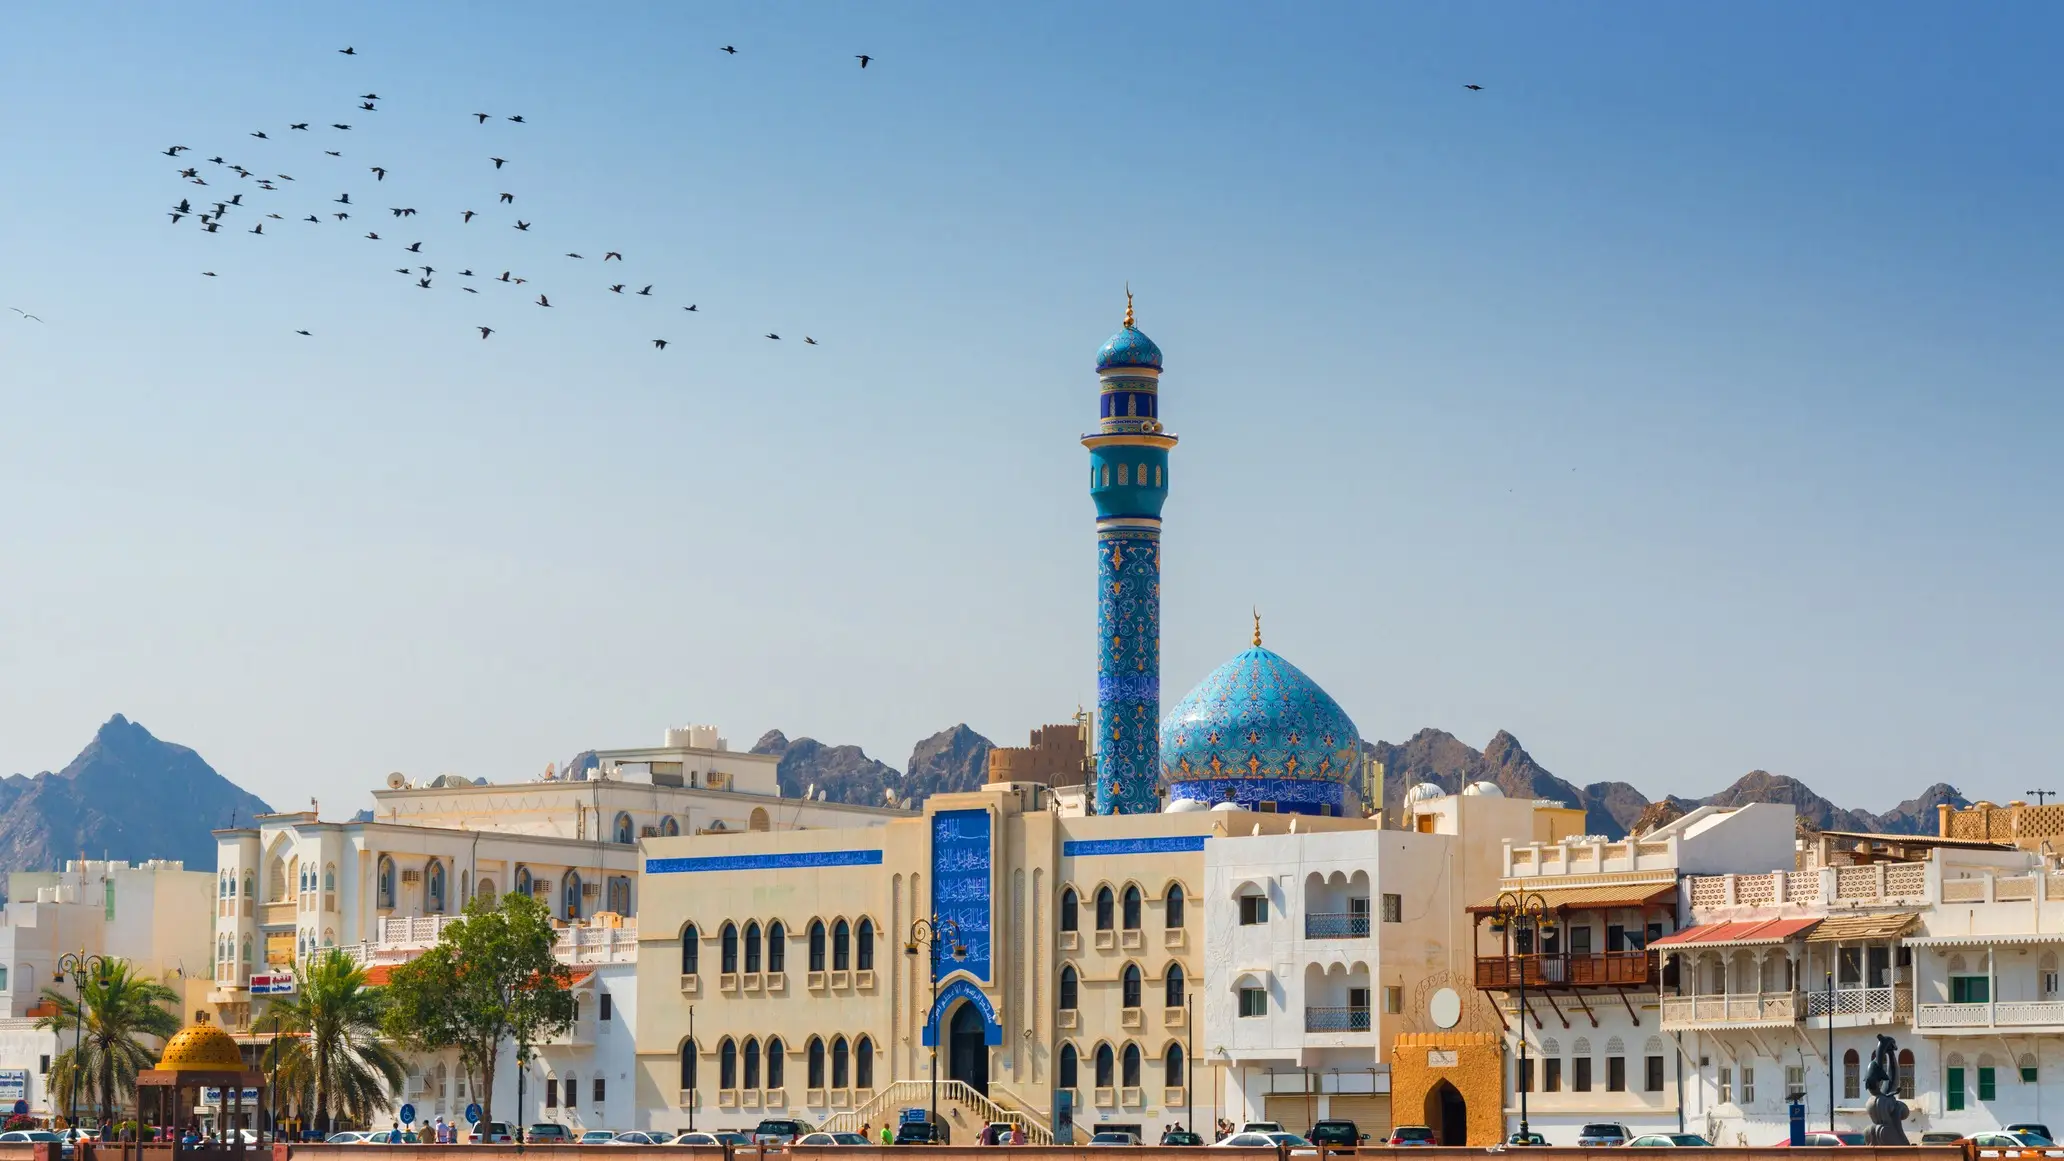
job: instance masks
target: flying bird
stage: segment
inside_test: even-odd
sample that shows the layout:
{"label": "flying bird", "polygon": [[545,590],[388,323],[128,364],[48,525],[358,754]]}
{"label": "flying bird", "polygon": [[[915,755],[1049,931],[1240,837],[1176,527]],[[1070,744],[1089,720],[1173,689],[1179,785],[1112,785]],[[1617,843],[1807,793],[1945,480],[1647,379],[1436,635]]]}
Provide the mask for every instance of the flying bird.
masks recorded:
{"label": "flying bird", "polygon": [[188,199],[183,198],[179,204],[174,208],[181,213],[191,213],[190,203]]}
{"label": "flying bird", "polygon": [[495,331],[491,327],[481,326],[477,328],[483,340],[487,339]]}
{"label": "flying bird", "polygon": [[860,63],[860,67],[864,70],[871,61],[872,57],[866,54],[855,54]]}
{"label": "flying bird", "polygon": [[765,335],[765,337],[771,340],[780,340],[780,335],[770,332]]}
{"label": "flying bird", "polygon": [[242,178],[250,178],[251,172],[238,165],[233,165],[229,167],[231,171],[235,172]]}
{"label": "flying bird", "polygon": [[419,241],[405,248],[408,252],[415,253],[420,253],[420,247],[422,243]]}
{"label": "flying bird", "polygon": [[262,131],[255,131],[249,135],[259,139],[269,139],[266,133]]}
{"label": "flying bird", "polygon": [[377,181],[383,181],[386,168],[376,166],[374,167],[369,167],[369,171],[375,175]]}
{"label": "flying bird", "polygon": [[636,293],[642,296],[650,296],[653,288],[651,284],[647,284],[645,287]]}
{"label": "flying bird", "polygon": [[226,213],[227,203],[219,202],[215,203],[216,208],[215,216],[219,217]]}
{"label": "flying bird", "polygon": [[294,123],[289,125],[290,130],[298,130],[305,131],[309,129],[309,123]]}
{"label": "flying bird", "polygon": [[341,54],[348,55],[355,55],[355,48],[346,46],[348,47],[338,50]]}
{"label": "flying bird", "polygon": [[360,99],[365,100],[376,101],[382,99],[376,94],[369,93],[367,94],[362,94]]}
{"label": "flying bird", "polygon": [[513,204],[513,194],[504,192],[499,195],[499,201],[503,204]]}
{"label": "flying bird", "polygon": [[621,294],[624,289],[624,284],[616,284],[609,287],[611,292]]}
{"label": "flying bird", "polygon": [[304,220],[314,223],[319,223],[320,219],[314,215],[310,215]]}
{"label": "flying bird", "polygon": [[512,115],[507,118],[508,121],[516,123],[525,123],[524,117],[520,115]]}
{"label": "flying bird", "polygon": [[1481,91],[1484,87],[1478,84],[1464,84],[1465,89],[1473,91]]}
{"label": "flying bird", "polygon": [[622,262],[622,256],[620,252],[612,251],[607,251],[604,256],[603,261],[614,259]]}
{"label": "flying bird", "polygon": [[186,215],[176,211],[168,211],[172,224],[175,224]]}
{"label": "flying bird", "polygon": [[476,211],[466,210],[462,212],[462,223],[470,223],[471,218],[476,215]]}
{"label": "flying bird", "polygon": [[490,114],[482,113],[475,113],[474,116],[476,116],[478,124],[483,124],[490,118]]}
{"label": "flying bird", "polygon": [[249,232],[255,234],[262,234],[263,230],[263,224],[262,221],[254,226]]}
{"label": "flying bird", "polygon": [[490,160],[494,162],[496,168],[498,169],[502,168],[506,160],[498,157],[491,157]]}
{"label": "flying bird", "polygon": [[197,168],[190,168],[180,171],[179,175],[184,178],[196,178],[198,174]]}
{"label": "flying bird", "polygon": [[515,229],[526,231],[530,228],[530,223],[520,220],[515,225]]}
{"label": "flying bird", "polygon": [[219,165],[224,163],[224,159],[219,156],[208,159],[212,162]]}
{"label": "flying bird", "polygon": [[208,184],[205,180],[196,176],[191,179],[193,184],[202,185],[204,186]]}
{"label": "flying bird", "polygon": [[228,204],[239,206],[241,205],[241,193],[238,193],[231,198]]}
{"label": "flying bird", "polygon": [[208,272],[202,272],[202,275],[208,277],[215,277],[219,276],[214,272],[210,271]]}
{"label": "flying bird", "polygon": [[805,340],[806,344],[811,345],[818,345],[815,339],[806,335]]}
{"label": "flying bird", "polygon": [[654,339],[652,341],[655,348],[662,350],[668,345],[667,341],[663,339]]}
{"label": "flying bird", "polygon": [[577,253],[569,252],[564,256],[574,259],[582,259],[585,257]]}
{"label": "flying bird", "polygon": [[163,151],[164,155],[173,157],[177,157],[180,152],[189,148],[182,146],[170,147]]}
{"label": "flying bird", "polygon": [[394,272],[408,275],[412,273],[412,268],[395,268]]}
{"label": "flying bird", "polygon": [[289,181],[296,180],[290,175],[278,174],[274,176],[279,180],[284,180]]}
{"label": "flying bird", "polygon": [[325,154],[334,157],[341,157],[341,151],[334,151],[324,150]]}
{"label": "flying bird", "polygon": [[685,311],[694,312],[698,311],[698,305],[690,305],[683,308]]}
{"label": "flying bird", "polygon": [[337,203],[342,204],[350,204],[350,197],[347,191],[336,199],[332,199]]}
{"label": "flying bird", "polygon": [[282,216],[276,213],[266,215],[269,218],[275,220],[284,220]]}
{"label": "flying bird", "polygon": [[420,267],[426,277],[427,276],[434,274],[434,268],[427,265]]}
{"label": "flying bird", "polygon": [[210,222],[205,225],[205,231],[211,233],[219,232],[219,222]]}
{"label": "flying bird", "polygon": [[473,276],[473,272],[469,269],[463,269],[458,273],[463,277],[469,277]]}
{"label": "flying bird", "polygon": [[426,276],[418,280],[417,284],[419,288],[427,289],[431,287],[431,282],[430,278]]}
{"label": "flying bird", "polygon": [[374,240],[379,240],[379,235],[375,232],[370,232],[365,236],[369,239]]}
{"label": "flying bird", "polygon": [[295,331],[298,335],[307,336],[311,336],[311,332],[307,330],[304,329]]}
{"label": "flying bird", "polygon": [[547,296],[541,293],[538,300],[538,305],[545,307],[549,307],[553,304],[549,303]]}
{"label": "flying bird", "polygon": [[465,292],[478,294],[477,289],[470,287],[460,287]]}
{"label": "flying bird", "polygon": [[350,216],[348,213],[342,212],[333,213],[333,218],[337,220],[348,220]]}
{"label": "flying bird", "polygon": [[376,111],[376,105],[372,102],[368,101],[366,102],[362,102],[360,108],[367,111]]}
{"label": "flying bird", "polygon": [[511,278],[511,271],[504,271],[497,280],[505,282],[509,282]]}
{"label": "flying bird", "polygon": [[734,46],[726,45],[721,48],[720,51],[732,55],[736,55],[738,51]]}
{"label": "flying bird", "polygon": [[9,309],[22,316],[25,320],[36,321],[42,321],[39,316],[29,314],[20,308],[9,307]]}
{"label": "flying bird", "polygon": [[351,130],[352,126],[348,124],[336,123],[332,123],[332,128],[347,131]]}

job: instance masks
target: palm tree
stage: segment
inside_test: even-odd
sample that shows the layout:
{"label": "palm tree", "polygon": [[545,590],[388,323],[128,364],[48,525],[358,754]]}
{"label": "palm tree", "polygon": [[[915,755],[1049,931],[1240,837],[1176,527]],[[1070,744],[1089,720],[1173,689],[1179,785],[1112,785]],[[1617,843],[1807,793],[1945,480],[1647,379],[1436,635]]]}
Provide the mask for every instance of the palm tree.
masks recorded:
{"label": "palm tree", "polygon": [[337,949],[326,949],[294,971],[296,991],[291,995],[274,1001],[264,1021],[279,1030],[263,1061],[263,1068],[272,1069],[276,1053],[282,1090],[311,1093],[315,1125],[327,1133],[334,1113],[357,1125],[369,1123],[374,1112],[386,1104],[382,1081],[389,1093],[398,1093],[406,1073],[401,1057],[379,1037],[383,1005],[379,993],[368,987],[364,971]]}
{"label": "palm tree", "polygon": [[[78,1043],[62,1050],[52,1062],[52,1094],[60,1105],[71,1106],[75,1085],[83,1085],[89,1095],[97,1095],[102,1117],[109,1117],[118,1100],[134,1094],[137,1072],[152,1065],[156,1054],[138,1039],[146,1035],[162,1040],[179,1031],[179,1018],[166,1005],[178,1005],[180,997],[172,988],[133,972],[130,961],[110,957],[97,973],[87,975],[77,995],[66,995],[55,986],[44,988],[43,999],[57,1010],[39,1019],[37,1028],[55,1032],[60,1048],[75,1035]],[[84,1010],[83,1029],[80,1022],[82,1001]]]}

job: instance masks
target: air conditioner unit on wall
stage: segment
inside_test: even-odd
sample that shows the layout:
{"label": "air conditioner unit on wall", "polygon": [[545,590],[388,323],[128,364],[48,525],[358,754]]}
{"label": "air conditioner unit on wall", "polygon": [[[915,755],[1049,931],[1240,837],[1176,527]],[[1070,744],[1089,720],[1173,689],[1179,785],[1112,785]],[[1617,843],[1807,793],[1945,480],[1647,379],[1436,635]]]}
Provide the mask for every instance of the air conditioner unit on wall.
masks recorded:
{"label": "air conditioner unit on wall", "polygon": [[583,885],[581,893],[585,896],[599,896],[601,893],[601,885],[597,883],[588,883]]}
{"label": "air conditioner unit on wall", "polygon": [[646,825],[641,827],[640,832],[642,837],[657,837],[660,833],[659,827],[655,825]]}
{"label": "air conditioner unit on wall", "polygon": [[401,871],[401,880],[405,883],[412,883],[419,882],[422,877],[422,873],[418,870],[409,869]]}

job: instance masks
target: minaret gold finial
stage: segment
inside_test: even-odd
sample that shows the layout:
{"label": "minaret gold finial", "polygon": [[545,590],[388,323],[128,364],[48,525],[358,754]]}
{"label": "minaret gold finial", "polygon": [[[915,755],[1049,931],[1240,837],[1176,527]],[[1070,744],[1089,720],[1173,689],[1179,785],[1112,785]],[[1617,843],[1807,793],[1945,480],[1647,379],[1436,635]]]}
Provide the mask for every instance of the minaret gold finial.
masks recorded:
{"label": "minaret gold finial", "polygon": [[1254,627],[1252,641],[1252,645],[1258,648],[1262,646],[1261,622],[1257,607],[1253,612]]}
{"label": "minaret gold finial", "polygon": [[1132,294],[1129,289],[1129,280],[1126,287],[1127,306],[1123,326],[1128,329],[1134,329],[1135,324]]}

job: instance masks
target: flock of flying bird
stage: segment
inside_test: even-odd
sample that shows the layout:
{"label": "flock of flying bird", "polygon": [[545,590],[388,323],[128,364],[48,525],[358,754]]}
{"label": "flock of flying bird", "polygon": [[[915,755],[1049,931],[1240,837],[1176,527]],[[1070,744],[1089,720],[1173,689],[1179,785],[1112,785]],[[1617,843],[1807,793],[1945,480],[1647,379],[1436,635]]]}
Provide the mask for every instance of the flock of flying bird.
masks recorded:
{"label": "flock of flying bird", "polygon": [[[300,184],[291,175],[276,172],[269,177],[217,154],[205,160],[216,169],[204,172],[199,164],[188,165],[182,155],[192,151],[186,145],[172,145],[161,152],[184,166],[176,172],[189,184],[206,187],[232,174],[238,183],[251,183],[224,199],[188,193],[166,211],[174,226],[191,217],[206,234],[219,234],[237,211],[251,211],[255,222],[245,233],[264,237],[267,222],[288,220],[258,200]],[[439,269],[427,263],[394,268],[395,273],[410,277],[417,289],[434,290]],[[330,200],[329,224],[348,222],[366,203],[354,202],[349,190]],[[477,276],[469,266],[448,276],[521,286],[533,281],[508,268],[493,276]],[[607,293],[652,298],[656,287],[652,283],[633,290],[628,281],[606,285]],[[381,95],[369,92],[357,96],[357,112],[375,113],[381,110]],[[387,211],[394,222],[406,222],[419,214],[414,206],[388,206]],[[481,212],[467,207],[453,212],[462,227],[470,227]],[[413,259],[424,255],[424,241],[417,240],[399,248]],[[362,238],[375,243],[399,243],[399,238],[383,238],[377,229],[368,229]],[[375,164],[366,168],[377,183],[384,183],[391,169]],[[508,225],[518,232],[530,232],[533,222],[513,215]],[[624,262],[623,252],[611,248],[603,253],[601,263]],[[515,193],[499,191],[491,205],[514,205]],[[315,132],[308,121],[288,123],[287,132]],[[502,171],[512,159],[488,154],[494,171]],[[331,133],[353,132],[354,125],[336,121],[327,126]],[[299,219],[305,224],[325,225],[324,217],[312,211]],[[474,111],[477,127],[485,127],[497,115]],[[541,309],[555,306],[547,293],[539,292],[534,304]],[[502,123],[519,126],[527,124],[524,115],[503,115]],[[482,341],[497,333],[495,326],[475,325]],[[250,138],[268,142],[276,140],[263,130],[249,132]],[[322,149],[325,157],[343,160],[343,149]],[[671,340],[656,337],[650,341],[655,349],[665,350]],[[477,296],[482,291],[461,281],[459,291]],[[570,260],[585,260],[583,254],[571,250],[563,256]],[[874,57],[856,53],[863,70]],[[731,56],[739,53],[735,46],[727,45],[718,50]],[[353,46],[337,50],[345,56],[358,56]],[[699,313],[699,303],[682,306],[684,312]],[[781,342],[781,334],[768,330],[763,337]],[[312,330],[298,328],[295,334],[312,337]],[[201,271],[203,277],[220,277],[215,270]],[[818,345],[815,338],[805,335],[804,344]],[[253,203],[245,204],[245,192],[253,193]],[[366,210],[367,216],[376,216],[378,210]]]}

